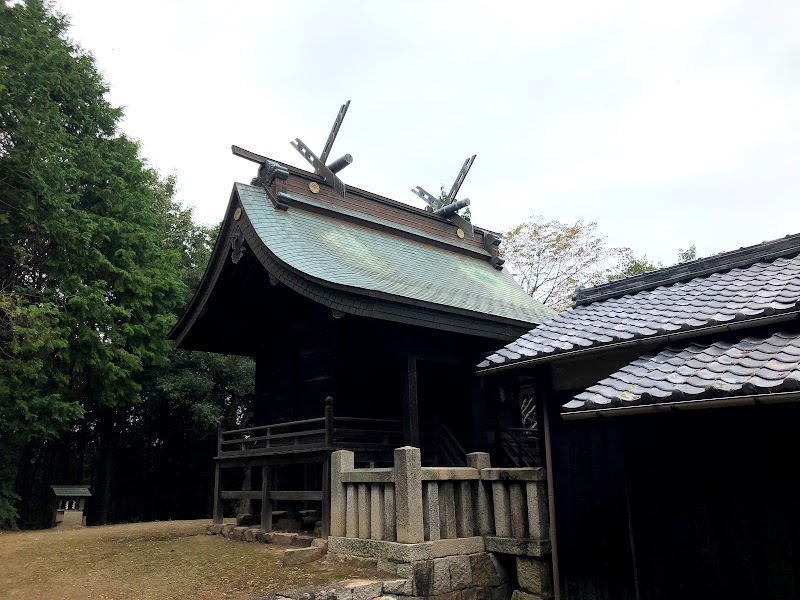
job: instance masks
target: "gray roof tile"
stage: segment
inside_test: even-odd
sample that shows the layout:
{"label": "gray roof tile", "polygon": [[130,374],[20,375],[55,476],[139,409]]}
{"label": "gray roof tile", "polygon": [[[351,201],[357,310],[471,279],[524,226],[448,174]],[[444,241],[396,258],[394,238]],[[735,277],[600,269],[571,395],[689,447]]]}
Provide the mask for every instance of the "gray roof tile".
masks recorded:
{"label": "gray roof tile", "polygon": [[655,355],[645,355],[636,360],[579,394],[563,406],[564,411],[588,410],[611,407],[630,406],[687,400],[700,400],[724,396],[754,393],[789,391],[800,389],[800,333],[778,332],[767,338],[746,338],[736,342],[720,341],[710,345],[693,344],[682,348],[667,348]]}
{"label": "gray roof tile", "polygon": [[770,262],[757,262],[745,268],[737,268],[639,292],[632,295],[609,298],[571,308],[525,334],[515,344],[527,349],[516,359],[499,352],[489,356],[478,368],[508,364],[520,360],[554,355],[584,348],[696,329],[734,321],[743,321],[800,309],[800,255],[780,257]]}

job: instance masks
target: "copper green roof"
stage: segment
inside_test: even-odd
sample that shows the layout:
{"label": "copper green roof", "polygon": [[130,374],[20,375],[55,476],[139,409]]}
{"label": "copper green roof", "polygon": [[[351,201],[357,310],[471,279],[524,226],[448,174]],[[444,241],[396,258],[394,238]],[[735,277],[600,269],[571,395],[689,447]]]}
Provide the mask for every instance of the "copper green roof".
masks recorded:
{"label": "copper green roof", "polygon": [[496,235],[476,226],[474,235],[465,234],[450,221],[420,209],[349,186],[345,197],[339,195],[318,176],[292,167],[270,163],[285,174],[269,183],[269,193],[262,187],[235,183],[209,266],[192,301],[170,335],[183,348],[211,351],[246,352],[240,338],[222,339],[236,325],[222,326],[222,322],[252,323],[259,315],[235,313],[236,295],[259,289],[265,312],[274,309],[269,290],[258,286],[259,274],[252,271],[256,264],[274,286],[279,284],[333,311],[335,318],[347,314],[470,335],[485,339],[510,341],[556,314],[526,294],[497,262]]}
{"label": "copper green roof", "polygon": [[78,486],[56,485],[51,486],[51,487],[55,496],[60,497],[92,497],[88,486]]}
{"label": "copper green roof", "polygon": [[302,201],[310,208],[320,204],[297,196],[288,196],[298,204],[285,211],[275,210],[263,188],[237,184],[235,189],[244,211],[257,235],[279,261],[305,275],[327,284],[363,293],[384,295],[524,322],[540,323],[554,316],[553,312],[534,300],[523,291],[507,271],[495,269],[484,255],[476,252],[471,255],[457,252],[458,247],[446,248],[429,243],[431,236],[406,225],[403,230],[409,237],[402,236],[391,230],[377,229],[373,225],[394,226],[388,221],[375,217],[364,219],[364,224],[342,221],[340,217],[354,212],[341,209],[334,214],[322,214],[298,205]]}

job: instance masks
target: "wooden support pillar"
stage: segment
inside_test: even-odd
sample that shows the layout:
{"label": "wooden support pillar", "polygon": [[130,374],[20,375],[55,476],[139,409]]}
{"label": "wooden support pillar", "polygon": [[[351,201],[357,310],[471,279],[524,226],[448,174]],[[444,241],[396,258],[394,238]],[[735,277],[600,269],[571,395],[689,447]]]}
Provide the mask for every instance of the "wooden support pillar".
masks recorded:
{"label": "wooden support pillar", "polygon": [[471,382],[470,385],[470,391],[472,414],[473,444],[472,443],[473,451],[480,452],[484,452],[488,450],[487,428],[488,414],[482,382],[482,378],[470,373]]}
{"label": "wooden support pillar", "polygon": [[215,476],[214,489],[213,512],[213,524],[223,524],[223,508],[221,498],[221,484],[220,482],[221,472],[219,460],[215,460]]}
{"label": "wooden support pillar", "polygon": [[212,517],[214,524],[223,524],[223,508],[221,496],[221,478],[220,457],[222,446],[222,434],[224,426],[224,417],[220,417],[218,422],[217,433],[217,456],[215,460],[215,473],[214,488],[213,511]]}
{"label": "wooden support pillar", "polygon": [[323,539],[327,539],[330,534],[331,528],[331,453],[327,452],[323,462],[322,477],[322,509],[321,513],[322,525],[322,529],[321,534]]}
{"label": "wooden support pillar", "polygon": [[417,362],[416,357],[408,354],[403,370],[402,384],[403,400],[403,415],[404,441],[405,445],[419,448],[420,444],[419,425],[419,417],[417,375]]}
{"label": "wooden support pillar", "polygon": [[270,467],[266,464],[262,464],[262,471],[261,510],[261,531],[268,532],[272,532],[272,501],[269,497],[269,493],[271,489],[270,480]]}
{"label": "wooden support pillar", "polygon": [[321,513],[322,523],[322,538],[327,539],[331,531],[331,454],[333,450],[334,438],[334,402],[332,397],[328,396],[325,401],[325,444],[327,449],[322,468],[322,509]]}

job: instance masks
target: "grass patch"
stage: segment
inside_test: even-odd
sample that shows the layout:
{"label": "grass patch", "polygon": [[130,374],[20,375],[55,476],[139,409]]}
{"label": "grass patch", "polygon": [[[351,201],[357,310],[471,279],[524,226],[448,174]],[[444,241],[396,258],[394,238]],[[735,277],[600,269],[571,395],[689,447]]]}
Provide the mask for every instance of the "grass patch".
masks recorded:
{"label": "grass patch", "polygon": [[0,598],[17,598],[142,600],[151,599],[247,600],[283,589],[315,584],[323,584],[353,577],[368,577],[376,575],[348,565],[332,564],[322,561],[296,567],[281,567],[282,547],[264,544],[228,541],[220,536],[209,536],[204,532],[209,520],[143,523],[74,529],[15,532],[0,532]]}

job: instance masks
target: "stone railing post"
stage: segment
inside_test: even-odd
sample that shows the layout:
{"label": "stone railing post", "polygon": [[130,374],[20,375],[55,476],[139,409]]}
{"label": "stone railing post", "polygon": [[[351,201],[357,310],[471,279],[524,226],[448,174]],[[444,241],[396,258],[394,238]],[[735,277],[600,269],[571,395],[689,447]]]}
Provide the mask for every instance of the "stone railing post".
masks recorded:
{"label": "stone railing post", "polygon": [[421,453],[419,448],[406,446],[395,449],[394,456],[396,528],[397,543],[419,543],[424,542]]}
{"label": "stone railing post", "polygon": [[346,530],[346,518],[348,510],[356,510],[356,506],[348,507],[346,500],[346,487],[342,480],[342,473],[354,469],[354,452],[346,450],[332,452],[331,457],[330,505],[330,535],[344,538]]}
{"label": "stone railing post", "polygon": [[545,481],[533,481],[526,484],[527,507],[529,530],[529,537],[538,540],[549,539],[549,517],[547,491]]}
{"label": "stone railing post", "polygon": [[[477,484],[477,493],[475,510],[476,512],[476,522],[479,535],[490,535],[494,533],[494,518],[492,512],[490,493],[487,489],[486,485],[480,478]],[[467,465],[479,471],[491,467],[490,454],[483,452],[474,452],[467,455]]]}

